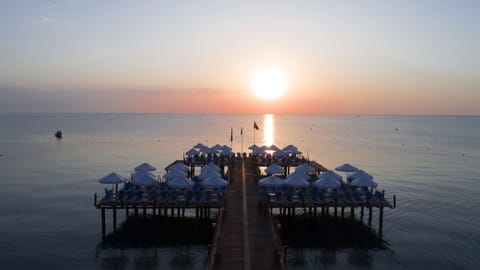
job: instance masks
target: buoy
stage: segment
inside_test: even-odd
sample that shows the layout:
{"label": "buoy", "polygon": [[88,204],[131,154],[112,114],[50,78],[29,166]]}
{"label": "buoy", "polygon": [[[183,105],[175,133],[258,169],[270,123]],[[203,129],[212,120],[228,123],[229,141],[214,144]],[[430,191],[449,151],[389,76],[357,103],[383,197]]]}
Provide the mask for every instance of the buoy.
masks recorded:
{"label": "buoy", "polygon": [[61,139],[62,137],[62,132],[61,131],[57,131],[55,134],[55,136],[57,139]]}

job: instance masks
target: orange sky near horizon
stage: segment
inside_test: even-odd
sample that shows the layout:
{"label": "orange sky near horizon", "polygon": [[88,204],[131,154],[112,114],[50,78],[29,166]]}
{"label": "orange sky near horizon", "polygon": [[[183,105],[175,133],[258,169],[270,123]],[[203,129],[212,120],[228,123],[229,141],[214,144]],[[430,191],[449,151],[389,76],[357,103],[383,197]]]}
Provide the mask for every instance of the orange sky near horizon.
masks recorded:
{"label": "orange sky near horizon", "polygon": [[[455,114],[480,115],[480,31],[479,2],[400,1],[367,3],[355,1],[303,1],[299,3],[288,1],[249,1],[233,2],[211,1],[142,1],[138,3],[127,1],[5,1],[0,4],[1,39],[0,50],[0,113],[17,112],[205,113],[296,114]],[[249,78],[261,69],[274,69],[285,75],[288,87],[284,95],[272,100],[260,99],[249,90]]]}

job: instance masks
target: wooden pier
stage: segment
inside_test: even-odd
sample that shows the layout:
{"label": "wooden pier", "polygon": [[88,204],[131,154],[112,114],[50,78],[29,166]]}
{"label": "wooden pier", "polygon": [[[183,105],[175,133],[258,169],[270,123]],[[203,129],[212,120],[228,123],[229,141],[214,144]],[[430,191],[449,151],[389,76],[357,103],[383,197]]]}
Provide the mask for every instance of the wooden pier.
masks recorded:
{"label": "wooden pier", "polygon": [[271,220],[271,216],[263,209],[259,208],[259,191],[256,179],[256,172],[257,168],[255,164],[252,160],[248,159],[237,158],[233,163],[231,175],[231,181],[228,193],[226,199],[225,211],[216,248],[216,253],[213,260],[210,264],[210,269],[283,269],[282,262],[280,258],[281,252],[272,229]]}
{"label": "wooden pier", "polygon": [[[127,218],[132,215],[145,217],[149,214],[174,218],[184,216],[186,209],[195,210],[195,217],[201,219],[210,219],[215,228],[214,236],[210,249],[208,269],[283,269],[283,263],[286,252],[278,233],[278,222],[274,215],[295,215],[300,211],[303,215],[317,216],[317,210],[319,216],[328,215],[345,217],[345,210],[349,211],[351,219],[355,217],[355,209],[360,208],[357,213],[362,221],[365,215],[364,210],[368,211],[368,225],[372,223],[372,208],[379,208],[379,228],[380,232],[383,225],[383,213],[384,207],[395,208],[395,196],[392,203],[386,200],[377,200],[349,197],[337,197],[333,200],[322,200],[311,196],[307,193],[301,196],[301,200],[290,200],[273,198],[277,195],[271,193],[266,196],[261,196],[261,189],[258,185],[259,173],[259,166],[269,165],[264,163],[259,163],[257,159],[243,155],[230,158],[228,162],[220,163],[223,176],[226,166],[229,182],[228,190],[225,196],[212,200],[204,198],[189,198],[185,196],[181,199],[171,200],[167,198],[162,200],[160,195],[156,194],[153,199],[130,202],[116,199],[110,200],[98,200],[95,193],[95,206],[101,210],[102,228],[102,234],[105,239],[106,227],[106,210],[112,210],[113,230],[116,231],[118,210],[124,210]],[[308,163],[317,169],[315,175],[326,170],[323,166],[313,160]],[[202,166],[206,163],[183,162],[188,165],[193,176],[196,166]],[[287,170],[295,165],[285,165]]]}

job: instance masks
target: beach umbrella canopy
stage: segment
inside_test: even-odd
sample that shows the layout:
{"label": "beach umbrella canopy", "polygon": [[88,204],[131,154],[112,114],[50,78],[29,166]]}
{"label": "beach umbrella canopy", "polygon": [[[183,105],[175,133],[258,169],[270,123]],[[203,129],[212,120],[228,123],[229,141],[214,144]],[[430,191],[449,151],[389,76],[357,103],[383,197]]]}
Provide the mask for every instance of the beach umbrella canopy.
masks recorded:
{"label": "beach umbrella canopy", "polygon": [[284,152],[294,155],[298,155],[302,154],[302,152],[298,150],[292,150],[287,152],[287,151]]}
{"label": "beach umbrella canopy", "polygon": [[259,180],[259,186],[264,187],[280,187],[285,185],[285,181],[282,179],[276,176],[269,176]]}
{"label": "beach umbrella canopy", "polygon": [[311,184],[299,175],[297,175],[286,179],[285,183],[287,187],[300,188],[308,187]]}
{"label": "beach umbrella canopy", "polygon": [[179,170],[184,172],[188,172],[189,168],[190,167],[184,164],[185,163],[178,161],[180,162],[176,162],[165,169],[168,171],[175,170]]}
{"label": "beach umbrella canopy", "polygon": [[221,168],[212,162],[211,162],[207,164],[201,168],[201,171],[206,170],[213,170],[219,172],[221,171]]}
{"label": "beach umbrella canopy", "polygon": [[358,170],[358,168],[347,163],[344,164],[335,168],[335,170],[343,172],[353,172]]}
{"label": "beach umbrella canopy", "polygon": [[229,150],[232,151],[232,148],[226,145],[223,145],[220,150],[225,151],[225,150]]}
{"label": "beach umbrella canopy", "polygon": [[226,181],[219,176],[215,177],[209,177],[205,179],[201,182],[201,185],[204,187],[209,187],[220,188],[225,187],[228,185]]}
{"label": "beach umbrella canopy", "polygon": [[117,174],[118,173],[111,173],[99,179],[99,183],[106,184],[115,184],[122,183],[127,180],[123,177]]}
{"label": "beach umbrella canopy", "polygon": [[206,148],[208,148],[208,147],[201,143],[197,143],[197,144],[193,146],[193,148],[202,150]]}
{"label": "beach umbrella canopy", "polygon": [[283,148],[283,151],[287,152],[296,151],[299,149],[295,146],[291,144]]}
{"label": "beach umbrella canopy", "polygon": [[152,173],[149,171],[137,171],[132,174],[132,179],[138,178],[139,177],[143,175],[147,175],[153,178],[157,177]]}
{"label": "beach umbrella canopy", "polygon": [[284,170],[280,165],[273,163],[265,169],[265,172],[268,174],[283,174]]}
{"label": "beach umbrella canopy", "polygon": [[199,178],[203,180],[212,177],[220,177],[220,173],[214,170],[210,169],[205,169],[207,170],[203,170],[198,177]]}
{"label": "beach umbrella canopy", "polygon": [[259,146],[255,144],[252,145],[247,148],[251,150],[252,150],[256,152],[259,148]]}
{"label": "beach umbrella canopy", "polygon": [[155,167],[150,164],[146,162],[143,163],[139,165],[140,166],[135,167],[135,171],[155,171],[156,169]]}
{"label": "beach umbrella canopy", "polygon": [[189,150],[185,153],[187,156],[193,156],[199,154],[199,151],[193,148]]}
{"label": "beach umbrella canopy", "polygon": [[273,151],[280,151],[282,150],[275,145],[273,144],[269,146],[266,146],[266,150]]}
{"label": "beach umbrella canopy", "polygon": [[299,171],[307,173],[315,173],[316,171],[315,167],[312,166],[308,163],[306,162],[301,164],[295,168],[295,171],[299,170]]}
{"label": "beach umbrella canopy", "polygon": [[218,144],[217,144],[212,147],[211,148],[211,149],[216,151],[217,152],[222,150],[223,148],[223,146]]}
{"label": "beach umbrella canopy", "polygon": [[273,156],[279,157],[283,157],[287,155],[287,153],[281,150],[275,150],[277,151],[273,152]]}
{"label": "beach umbrella canopy", "polygon": [[142,174],[134,178],[133,179],[133,184],[143,186],[152,186],[156,184],[157,183],[156,178],[148,174]]}
{"label": "beach umbrella canopy", "polygon": [[377,187],[378,185],[373,179],[366,175],[362,175],[354,179],[350,184],[351,186],[364,187]]}
{"label": "beach umbrella canopy", "polygon": [[234,153],[229,149],[223,149],[220,153],[221,156],[230,156]]}
{"label": "beach umbrella canopy", "polygon": [[326,171],[322,173],[318,176],[317,180],[319,180],[324,177],[331,176],[332,176],[339,181],[340,181],[342,180],[342,176],[338,174],[331,170],[327,170],[329,171]]}
{"label": "beach umbrella canopy", "polygon": [[341,184],[339,180],[332,175],[327,175],[314,182],[314,186],[318,188],[337,188],[341,186]]}
{"label": "beach umbrella canopy", "polygon": [[192,180],[184,176],[177,176],[169,181],[168,184],[171,188],[176,188],[180,189],[187,188],[192,188],[195,184]]}
{"label": "beach umbrella canopy", "polygon": [[292,173],[287,176],[287,179],[295,177],[299,177],[305,180],[309,180],[310,178],[310,176],[306,174],[302,171],[296,171]]}
{"label": "beach umbrella canopy", "polygon": [[178,176],[186,176],[186,173],[184,171],[178,170],[171,170],[169,171],[163,175],[163,178],[166,179],[172,179]]}
{"label": "beach umbrella canopy", "polygon": [[354,179],[364,175],[371,178],[372,180],[373,178],[374,177],[364,171],[360,169],[359,170],[354,172],[348,176],[349,181],[350,180],[354,180]]}

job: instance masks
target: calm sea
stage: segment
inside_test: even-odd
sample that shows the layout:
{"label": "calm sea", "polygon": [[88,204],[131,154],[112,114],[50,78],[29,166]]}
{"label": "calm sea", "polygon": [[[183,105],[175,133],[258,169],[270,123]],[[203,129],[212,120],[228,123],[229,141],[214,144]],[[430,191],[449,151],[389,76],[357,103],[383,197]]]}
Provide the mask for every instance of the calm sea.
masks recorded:
{"label": "calm sea", "polygon": [[[247,151],[255,136],[256,144],[270,139],[278,146],[295,145],[310,158],[331,169],[346,162],[361,168],[373,175],[381,188],[397,196],[397,209],[385,209],[382,247],[363,245],[353,240],[339,247],[330,247],[323,245],[289,247],[286,264],[291,269],[480,269],[480,139],[480,116],[400,116],[234,115],[48,114],[2,114],[0,120],[0,269],[204,269],[209,249],[203,244],[186,244],[130,245],[124,242],[113,245],[101,244],[100,212],[93,207],[93,194],[104,189],[97,179],[113,171],[127,176],[135,166],[146,161],[159,168],[159,173],[174,160],[182,158],[182,153],[198,142],[211,146],[218,143],[230,145],[230,133],[232,128],[234,152]],[[348,233],[343,228],[329,233],[340,238]],[[58,130],[63,130],[64,138],[58,141],[52,135]],[[253,134],[253,120],[261,127]],[[372,227],[365,230],[376,230],[377,223],[375,218]],[[243,144],[240,132],[243,127]]]}

